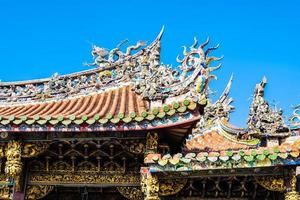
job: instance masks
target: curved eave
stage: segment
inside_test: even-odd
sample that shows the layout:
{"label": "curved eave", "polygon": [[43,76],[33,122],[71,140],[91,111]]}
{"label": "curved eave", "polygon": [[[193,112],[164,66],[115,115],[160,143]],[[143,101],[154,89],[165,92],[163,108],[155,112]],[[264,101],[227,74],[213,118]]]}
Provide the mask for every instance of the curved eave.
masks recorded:
{"label": "curved eave", "polygon": [[94,132],[117,131],[134,131],[132,130],[139,131],[146,130],[163,129],[188,124],[199,120],[200,118],[199,112],[196,111],[192,112],[189,111],[185,113],[177,114],[172,116],[161,119],[155,119],[150,121],[146,119],[142,121],[138,122],[131,122],[127,123],[121,122],[117,124],[109,123],[105,125],[98,123],[91,125],[84,123],[80,125],[72,124],[68,126],[63,126],[65,125],[60,124],[56,126],[50,125],[40,125],[36,124],[28,126],[29,125],[8,125],[0,127],[0,132],[16,133],[28,132],[34,133],[41,132],[58,132],[56,131],[63,132]]}
{"label": "curved eave", "polygon": [[300,139],[297,140],[283,143],[279,145],[272,147],[261,147],[254,149],[245,150],[243,149],[234,151],[230,150],[226,151],[197,152],[191,152],[185,155],[181,154],[176,154],[172,156],[169,154],[164,155],[158,154],[149,154],[145,159],[145,163],[150,165],[150,169],[154,171],[199,171],[211,169],[238,169],[253,168],[270,167],[279,166],[300,165]]}
{"label": "curved eave", "polygon": [[106,90],[101,92],[60,100],[37,103],[28,103],[16,105],[8,105],[0,106],[0,131],[15,132],[33,132],[70,131],[116,131],[139,130],[147,130],[161,128],[165,128],[195,121],[199,119],[199,113],[197,110],[197,103],[190,99],[180,99],[164,104],[157,104],[145,100],[131,89],[131,85],[122,85],[124,86]]}
{"label": "curved eave", "polygon": [[247,149],[251,149],[255,148],[259,144],[260,140],[256,139],[250,140],[245,140],[237,137],[237,134],[244,129],[235,128],[231,126],[229,127],[227,123],[226,126],[228,128],[224,128],[224,120],[218,120],[214,126],[207,129],[203,131],[199,130],[194,131],[192,136],[186,140],[186,143],[184,148],[184,152],[194,152],[217,151],[232,150]]}
{"label": "curved eave", "polygon": [[239,128],[229,123],[227,120],[223,119],[224,120],[219,120],[219,124],[221,128],[229,134],[237,136],[238,134],[242,134],[246,133],[246,130],[243,128]]}

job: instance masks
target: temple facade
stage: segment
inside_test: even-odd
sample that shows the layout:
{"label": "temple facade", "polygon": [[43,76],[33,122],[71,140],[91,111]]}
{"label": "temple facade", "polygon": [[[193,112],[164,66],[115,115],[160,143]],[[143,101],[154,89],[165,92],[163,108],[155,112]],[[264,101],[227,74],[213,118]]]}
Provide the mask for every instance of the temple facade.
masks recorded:
{"label": "temple facade", "polygon": [[209,47],[209,39],[200,44],[195,37],[192,46],[183,48],[183,55],[177,57],[178,71],[160,62],[161,39],[163,35],[163,28],[150,45],[140,41],[133,45],[124,46],[128,41],[123,41],[115,48],[111,50],[96,46],[92,47],[93,62],[85,64],[93,69],[67,75],[55,75],[45,79],[17,82],[0,82],[0,199],[7,200],[39,199],[48,200],[69,200],[120,199],[139,200],[179,199],[186,200],[206,199],[215,200],[220,199],[239,200],[250,199],[299,200],[300,148],[300,105],[296,107],[288,123],[284,121],[281,110],[273,109],[264,98],[264,94],[267,81],[265,77],[255,87],[246,128],[238,128],[229,123],[229,115],[234,109],[229,93],[232,82],[232,76],[217,101],[211,101],[209,83],[216,78],[213,72],[221,67],[219,63],[222,58],[211,55],[219,46]]}

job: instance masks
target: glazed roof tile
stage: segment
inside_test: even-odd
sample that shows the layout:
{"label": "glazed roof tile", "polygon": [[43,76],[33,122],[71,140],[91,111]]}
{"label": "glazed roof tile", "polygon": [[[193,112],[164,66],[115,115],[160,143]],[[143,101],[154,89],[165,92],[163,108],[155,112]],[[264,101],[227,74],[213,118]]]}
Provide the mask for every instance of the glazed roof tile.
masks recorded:
{"label": "glazed roof tile", "polygon": [[120,112],[125,115],[129,115],[131,113],[135,113],[139,116],[143,111],[147,111],[149,108],[149,104],[133,91],[131,90],[131,86],[123,86],[123,87],[89,95],[63,100],[54,101],[31,104],[27,103],[19,105],[7,105],[0,107],[0,115],[4,118],[8,118],[12,116],[18,118],[24,116],[30,119],[34,118],[36,116],[43,118],[49,116],[56,118],[60,116],[65,117],[75,116],[77,118],[82,118],[82,116],[92,117],[98,114],[100,118],[108,114],[115,118]]}
{"label": "glazed roof tile", "polygon": [[145,163],[150,165],[151,171],[154,172],[165,171],[163,172],[172,171],[192,171],[212,169],[225,169],[246,168],[265,167],[285,165],[299,165],[300,161],[300,140],[295,137],[295,140],[282,143],[283,144],[271,147],[260,147],[256,149],[251,149],[245,150],[241,149],[237,150],[218,151],[204,152],[192,152],[185,154],[181,154],[181,153],[173,155],[168,154],[164,155],[158,154],[148,154],[145,159]]}
{"label": "glazed roof tile", "polygon": [[195,150],[198,151],[218,151],[232,149],[232,150],[239,149],[249,149],[251,146],[238,141],[238,140],[229,139],[220,134],[219,134],[218,130],[214,130],[206,132],[204,134],[196,136],[191,139],[186,141],[185,151],[193,151]]}

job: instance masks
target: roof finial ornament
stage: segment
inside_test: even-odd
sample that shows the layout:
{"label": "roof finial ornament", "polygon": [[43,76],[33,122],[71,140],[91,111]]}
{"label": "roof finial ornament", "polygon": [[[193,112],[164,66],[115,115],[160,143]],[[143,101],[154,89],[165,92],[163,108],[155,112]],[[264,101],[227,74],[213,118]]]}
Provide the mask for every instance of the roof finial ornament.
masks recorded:
{"label": "roof finial ornament", "polygon": [[217,120],[224,120],[229,121],[229,115],[235,108],[230,104],[234,101],[233,100],[229,95],[233,79],[233,75],[232,74],[224,90],[217,101],[213,103],[211,103],[209,99],[204,107],[203,114],[200,120],[197,124],[195,130],[194,128],[193,133],[197,133],[213,126],[219,121]]}
{"label": "roof finial ornament", "polygon": [[247,123],[248,127],[248,131],[249,135],[252,135],[257,137],[276,136],[282,136],[289,131],[287,127],[284,122],[282,115],[282,110],[272,110],[269,105],[269,104],[264,98],[264,94],[267,81],[266,77],[263,77],[262,81],[256,85],[255,89],[252,103],[250,108],[250,112]]}
{"label": "roof finial ornament", "polygon": [[106,48],[95,46],[97,45],[93,45],[92,50],[92,54],[94,59],[94,63],[86,63],[83,65],[90,66],[98,66],[98,67],[103,69],[107,68],[111,66],[115,63],[117,62],[121,64],[122,63],[124,63],[130,59],[132,51],[137,50],[147,44],[143,41],[139,41],[134,45],[128,46],[125,53],[123,53],[120,49],[124,44],[128,43],[128,39],[122,41],[115,47],[117,48],[111,49],[109,52]]}

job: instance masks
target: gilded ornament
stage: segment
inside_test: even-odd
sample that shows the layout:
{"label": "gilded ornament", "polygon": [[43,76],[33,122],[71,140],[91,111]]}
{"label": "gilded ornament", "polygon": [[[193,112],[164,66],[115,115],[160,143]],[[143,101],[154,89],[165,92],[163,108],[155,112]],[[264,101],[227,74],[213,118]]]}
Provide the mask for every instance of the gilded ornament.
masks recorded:
{"label": "gilded ornament", "polygon": [[138,174],[131,174],[129,173],[125,174],[114,172],[116,173],[105,173],[85,172],[81,172],[65,171],[62,173],[33,173],[29,175],[29,183],[34,185],[39,184],[47,184],[51,183],[52,185],[65,184],[120,184],[129,184],[138,185],[140,182],[140,178]]}
{"label": "gilded ornament", "polygon": [[155,153],[157,152],[158,144],[158,134],[155,132],[149,132],[147,133],[146,144],[146,153]]}
{"label": "gilded ornament", "polygon": [[119,191],[121,195],[130,200],[142,200],[143,198],[143,194],[140,187],[117,187],[118,192]]}
{"label": "gilded ornament", "polygon": [[11,200],[12,198],[12,191],[10,191],[10,188],[6,185],[0,185],[0,200]]}
{"label": "gilded ornament", "polygon": [[261,177],[257,177],[255,178],[257,182],[258,183],[263,187],[267,189],[267,190],[280,192],[284,192],[286,189],[284,182],[284,178],[282,177],[265,176]]}
{"label": "gilded ornament", "polygon": [[49,144],[44,142],[33,142],[31,143],[25,143],[23,146],[22,153],[22,157],[26,158],[33,157],[34,157],[40,154],[46,150],[48,148]]}
{"label": "gilded ornament", "polygon": [[168,196],[176,194],[181,191],[184,187],[186,185],[187,181],[186,179],[174,179],[176,180],[168,179],[163,179],[165,180],[160,180],[159,185],[159,195],[162,196]]}
{"label": "gilded ornament", "polygon": [[285,194],[285,200],[298,200],[300,199],[300,195],[299,194],[296,190],[297,178],[298,177],[294,176],[290,179],[290,185],[291,187],[289,192],[288,190]]}
{"label": "gilded ornament", "polygon": [[23,165],[21,159],[21,146],[20,142],[14,141],[10,141],[7,145],[5,154],[7,159],[5,165],[5,173],[10,177],[14,179],[16,183],[16,189],[18,192],[21,188],[20,187],[20,176],[22,171],[22,167]]}
{"label": "gilded ornament", "polygon": [[44,185],[32,185],[28,186],[26,191],[26,195],[25,199],[28,200],[36,200],[41,199],[49,194],[54,188],[54,186]]}
{"label": "gilded ornament", "polygon": [[160,199],[158,195],[159,193],[159,183],[158,179],[156,175],[153,175],[149,173],[147,174],[142,175],[141,183],[142,189],[143,194],[144,192],[145,200],[158,200]]}
{"label": "gilded ornament", "polygon": [[130,152],[136,154],[143,154],[145,151],[145,145],[143,143],[139,142],[132,142],[134,143],[130,144],[129,149]]}

